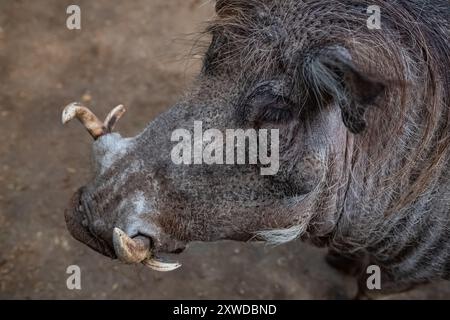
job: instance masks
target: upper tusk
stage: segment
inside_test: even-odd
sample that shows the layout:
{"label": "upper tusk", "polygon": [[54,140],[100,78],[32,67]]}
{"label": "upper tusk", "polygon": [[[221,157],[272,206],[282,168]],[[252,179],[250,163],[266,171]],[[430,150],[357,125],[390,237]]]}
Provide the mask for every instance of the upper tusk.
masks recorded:
{"label": "upper tusk", "polygon": [[132,239],[124,232],[118,228],[114,228],[113,235],[113,244],[115,252],[118,258],[124,262],[129,263],[138,263],[144,260],[149,257],[150,253],[150,245],[149,241],[145,241],[139,238],[137,239]]}
{"label": "upper tusk", "polygon": [[177,262],[171,263],[173,262],[166,262],[159,260],[154,257],[152,257],[143,261],[142,263],[152,269],[156,271],[165,272],[172,271],[181,267],[181,264]]}
{"label": "upper tusk", "polygon": [[150,268],[157,271],[164,272],[172,271],[182,266],[177,262],[166,262],[151,256],[149,239],[143,240],[141,237],[133,239],[128,236],[125,232],[118,228],[114,228],[113,233],[113,244],[116,255],[122,261],[126,263],[137,263],[141,262]]}
{"label": "upper tusk", "polygon": [[122,116],[124,114],[126,110],[124,106],[122,105],[118,105],[108,114],[104,122],[104,128],[105,126],[107,132],[111,132],[117,122]]}
{"label": "upper tusk", "polygon": [[75,102],[66,106],[63,111],[62,116],[62,123],[65,124],[74,118],[77,118],[85,127],[94,139],[96,139],[101,136],[106,132],[105,128],[102,122],[86,107],[79,103]]}
{"label": "upper tusk", "polygon": [[77,118],[85,127],[91,135],[95,140],[103,135],[111,132],[117,122],[126,111],[125,107],[121,105],[116,106],[107,116],[103,124],[88,108],[77,102],[75,102],[66,106],[63,111],[62,116],[62,123],[65,124],[74,118]]}

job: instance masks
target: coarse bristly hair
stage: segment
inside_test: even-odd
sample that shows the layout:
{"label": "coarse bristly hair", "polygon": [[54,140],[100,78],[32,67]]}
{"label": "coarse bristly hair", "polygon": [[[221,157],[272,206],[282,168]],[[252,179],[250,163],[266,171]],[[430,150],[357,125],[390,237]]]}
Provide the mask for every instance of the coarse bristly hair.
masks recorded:
{"label": "coarse bristly hair", "polygon": [[[352,172],[348,174],[354,178],[352,189],[355,193],[362,192],[365,182],[377,180],[377,189],[365,191],[363,202],[380,204],[374,208],[385,216],[404,211],[428,193],[442,178],[442,172],[448,165],[450,145],[450,80],[447,70],[450,65],[449,32],[449,9],[447,1],[388,1],[384,0],[338,1],[225,0],[217,2],[218,17],[210,23],[207,31],[213,35],[213,43],[205,58],[207,68],[221,68],[226,72],[228,67],[239,65],[242,71],[240,76],[251,82],[253,78],[268,78],[281,73],[293,82],[293,94],[301,107],[311,96],[318,108],[324,107],[331,99],[339,104],[349,105],[349,92],[329,62],[331,56],[323,53],[337,47],[349,67],[383,85],[386,92],[377,100],[370,103],[376,106],[350,116],[358,118],[355,141]],[[301,235],[305,228],[294,226],[284,231],[263,232],[264,237],[277,243],[291,240]],[[381,6],[382,30],[369,30],[366,26],[368,15],[366,9],[373,5]]]}

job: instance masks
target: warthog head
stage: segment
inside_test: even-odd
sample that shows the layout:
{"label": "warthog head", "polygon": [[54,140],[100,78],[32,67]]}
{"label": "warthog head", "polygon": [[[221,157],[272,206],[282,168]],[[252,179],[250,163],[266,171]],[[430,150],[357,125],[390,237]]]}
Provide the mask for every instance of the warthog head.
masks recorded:
{"label": "warthog head", "polygon": [[[349,210],[359,205],[358,199],[365,199],[365,209],[378,213],[407,200],[396,193],[401,186],[409,196],[416,190],[413,183],[409,193],[405,184],[389,185],[391,175],[402,169],[401,177],[410,181],[408,173],[416,172],[415,181],[425,181],[415,168],[419,166],[421,157],[411,158],[408,152],[434,132],[438,124],[426,131],[415,122],[416,138],[406,129],[411,120],[404,108],[416,106],[425,99],[422,90],[415,97],[405,94],[408,81],[412,89],[423,65],[408,56],[398,38],[409,30],[402,24],[399,11],[389,5],[390,1],[375,1],[384,6],[384,31],[369,30],[367,9],[374,1],[346,1],[223,0],[216,3],[217,19],[210,24],[211,43],[204,57],[203,68],[194,85],[181,101],[153,121],[137,137],[125,138],[111,130],[124,111],[122,106],[115,108],[103,123],[83,105],[71,104],[63,112],[63,122],[78,117],[94,138],[95,178],[75,194],[66,213],[67,227],[74,237],[104,255],[130,263],[143,263],[157,270],[172,270],[179,265],[161,261],[158,254],[180,252],[188,242],[228,239],[241,241],[256,240],[280,243],[303,237],[322,241],[334,232],[344,206]],[[194,133],[194,124],[201,121],[203,132],[211,128],[227,137],[227,129],[235,129],[276,132],[279,139],[270,139],[269,151],[279,153],[273,174],[261,174],[262,162],[241,164],[174,162],[174,148],[183,138],[173,132]],[[204,147],[208,140],[199,143],[192,141],[193,149]],[[375,185],[383,185],[385,199],[376,190]],[[215,144],[225,148],[225,138]],[[264,143],[258,135],[257,147]],[[193,152],[182,159],[194,157]],[[249,158],[253,151],[244,152]]]}

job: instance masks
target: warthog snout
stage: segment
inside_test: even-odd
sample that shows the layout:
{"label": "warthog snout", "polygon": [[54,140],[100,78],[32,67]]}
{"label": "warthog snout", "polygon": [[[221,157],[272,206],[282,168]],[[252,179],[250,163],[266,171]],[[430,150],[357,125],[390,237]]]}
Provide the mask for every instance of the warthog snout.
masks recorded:
{"label": "warthog snout", "polygon": [[[156,256],[152,246],[161,241],[154,236],[138,234],[131,236],[118,227],[113,227],[109,225],[103,220],[95,216],[99,205],[94,197],[90,195],[88,189],[84,187],[78,190],[72,198],[70,207],[66,210],[65,217],[68,228],[72,235],[78,240],[86,244],[97,252],[112,258],[117,258],[123,262],[131,264],[141,263],[154,270],[161,271],[171,271],[176,269],[182,265],[175,263],[166,262]],[[75,117],[80,121],[95,140],[107,134],[111,133],[117,120],[124,114],[125,108],[121,105],[117,106],[109,113],[104,122],[101,122],[95,114],[86,107],[78,103],[72,103],[65,107],[63,111],[62,119],[63,125]],[[178,252],[182,251],[185,248],[179,246],[171,251]]]}

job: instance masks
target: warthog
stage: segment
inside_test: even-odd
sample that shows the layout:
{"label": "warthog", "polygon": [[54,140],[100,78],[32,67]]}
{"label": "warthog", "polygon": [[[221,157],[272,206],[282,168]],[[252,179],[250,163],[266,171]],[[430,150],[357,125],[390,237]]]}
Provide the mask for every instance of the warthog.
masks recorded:
{"label": "warthog", "polygon": [[[119,106],[102,122],[86,107],[76,104],[69,105],[63,112],[63,122],[76,117],[84,124],[94,138],[95,178],[75,194],[65,216],[70,233],[77,239],[104,255],[130,263],[143,263],[156,270],[173,270],[180,265],[161,260],[160,253],[178,253],[190,241],[249,240],[283,243],[299,238],[330,249],[328,262],[356,275],[365,275],[365,267],[374,263],[381,268],[382,288],[395,290],[436,279],[450,279],[450,184],[449,180],[450,120],[449,96],[450,84],[449,16],[450,8],[448,0],[423,1],[415,0],[326,1],[322,0],[223,0],[216,2],[217,17],[210,24],[207,31],[212,40],[204,56],[203,67],[192,88],[179,103],[153,121],[135,138],[123,138],[111,130],[125,108]],[[228,129],[279,129],[279,171],[272,175],[260,175],[261,164],[175,164],[171,159],[172,133],[179,128],[193,132],[194,121],[202,121],[204,131],[212,128],[224,132]],[[381,29],[369,29],[367,7],[378,4],[381,11]]]}

